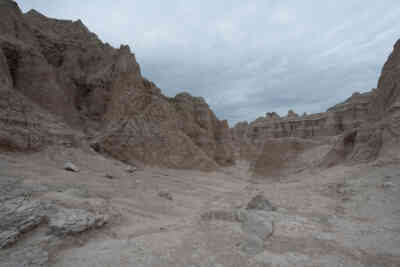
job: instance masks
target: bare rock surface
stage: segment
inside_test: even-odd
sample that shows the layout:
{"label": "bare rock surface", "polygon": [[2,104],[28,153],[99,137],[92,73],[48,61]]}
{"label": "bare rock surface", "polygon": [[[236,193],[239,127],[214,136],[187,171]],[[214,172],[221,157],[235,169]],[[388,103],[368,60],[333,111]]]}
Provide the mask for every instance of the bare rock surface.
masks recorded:
{"label": "bare rock surface", "polygon": [[253,255],[258,254],[263,251],[264,247],[264,242],[273,235],[274,231],[274,223],[273,218],[270,217],[268,213],[259,212],[253,211],[239,211],[238,219],[241,223],[242,231],[246,234],[243,242],[241,245],[241,249],[247,253]]}
{"label": "bare rock surface", "polygon": [[[0,0],[0,145],[0,266],[144,266],[204,267],[237,266],[259,267],[264,266],[400,266],[400,195],[399,146],[400,126],[399,61],[400,45],[398,41],[383,69],[377,88],[368,93],[355,93],[347,100],[322,113],[298,115],[291,109],[285,117],[272,112],[250,123],[243,122],[230,129],[227,122],[217,118],[203,98],[181,93],[172,98],[165,97],[156,85],[142,76],[139,65],[129,47],[123,45],[117,49],[103,43],[79,21],[50,19],[33,10],[24,15],[13,0]],[[68,161],[78,163],[83,171],[70,173],[61,167]],[[255,174],[276,179],[258,179]],[[107,174],[119,179],[104,179]],[[141,167],[137,169],[126,169],[130,165]],[[173,196],[173,201],[164,200]],[[193,169],[212,171],[202,172]]]}
{"label": "bare rock surface", "polygon": [[0,248],[4,248],[11,245],[15,243],[21,235],[32,230],[45,220],[45,208],[43,204],[39,201],[30,201],[23,198],[17,198],[15,199],[9,200],[1,204],[0,209]]}
{"label": "bare rock surface", "polygon": [[258,158],[253,161],[252,171],[255,176],[262,176],[276,178],[284,177],[292,173],[296,173],[306,169],[315,167],[319,165],[322,158],[329,152],[331,147],[321,142],[307,139],[293,138],[277,138],[273,139],[267,139],[264,144],[263,149]]}
{"label": "bare rock surface", "polygon": [[50,231],[54,234],[58,236],[63,236],[69,234],[74,234],[83,232],[93,228],[97,228],[103,226],[107,222],[108,218],[107,216],[99,214],[94,214],[85,210],[79,209],[59,209],[56,214],[50,217],[49,224]]}
{"label": "bare rock surface", "polygon": [[[0,180],[10,193],[5,199],[6,203],[24,196],[31,196],[24,201],[38,201],[51,205],[46,211],[46,221],[20,236],[16,242],[0,250],[0,266],[18,266],[21,262],[28,266],[102,266],[106,265],[131,266],[241,266],[291,266],[295,262],[300,266],[396,266],[400,261],[398,232],[400,220],[398,210],[399,204],[400,174],[397,165],[376,166],[372,163],[361,166],[345,166],[339,165],[317,171],[307,170],[289,175],[283,180],[256,180],[246,172],[248,164],[240,160],[236,166],[224,168],[221,172],[206,173],[190,170],[179,170],[148,168],[135,172],[135,180],[126,170],[126,164],[95,154],[87,154],[84,150],[55,148],[30,155],[12,153],[0,155],[0,165],[6,163],[7,167],[0,170],[7,179]],[[245,209],[259,193],[263,195],[261,203],[267,200],[275,205],[278,209]],[[86,170],[76,173],[66,172],[58,166],[68,160],[82,164]],[[156,195],[161,189],[173,193],[174,201],[166,201]],[[107,227],[97,228],[95,222],[98,214],[102,218],[107,214]],[[106,171],[118,175],[118,179],[103,179]],[[54,225],[56,230],[52,231],[50,225]],[[388,188],[383,183],[392,183]],[[136,177],[142,181],[137,184]]]}
{"label": "bare rock surface", "polygon": [[94,229],[99,228],[107,222],[109,217],[103,212],[99,212],[95,213],[84,209],[70,209],[60,206],[58,202],[42,198],[34,199],[33,195],[41,195],[51,191],[50,187],[34,183],[32,184],[23,184],[24,179],[0,175],[1,194],[0,203],[0,265],[9,267],[24,266],[49,266],[49,251],[55,249],[63,244],[63,238],[69,235],[82,233]]}
{"label": "bare rock surface", "polygon": [[240,122],[232,128],[232,133],[235,140],[253,144],[262,144],[265,139],[295,137],[305,139],[315,139],[323,137],[328,137],[337,135],[361,125],[368,117],[369,108],[373,99],[373,92],[368,93],[355,93],[344,102],[330,108],[325,112],[307,115],[307,114],[300,116],[290,110],[286,116],[281,117],[274,112],[268,113],[263,117],[258,117],[255,121],[248,123],[244,122]]}
{"label": "bare rock surface", "polygon": [[64,168],[65,170],[75,172],[79,172],[79,168],[74,164],[72,162],[68,162],[64,164]]}
{"label": "bare rock surface", "polygon": [[218,120],[203,98],[193,97],[186,93],[178,95],[174,98],[167,98],[154,83],[142,77],[139,64],[128,46],[122,45],[117,49],[101,42],[95,34],[89,31],[81,21],[60,20],[48,18],[33,9],[24,15],[15,2],[3,0],[1,4],[2,23],[0,25],[0,117],[0,149],[7,150],[37,151],[54,144],[66,144],[77,145],[75,141],[84,142],[88,139],[95,150],[115,157],[123,161],[133,163],[142,162],[146,164],[175,168],[194,168],[206,170],[214,170],[220,165],[230,165],[234,163],[229,127],[226,121]]}
{"label": "bare rock surface", "polygon": [[255,161],[259,158],[262,152],[264,144],[268,144],[271,139],[291,140],[288,138],[295,138],[300,139],[313,140],[327,144],[331,143],[334,137],[361,126],[367,120],[372,99],[374,94],[372,93],[355,93],[348,99],[344,102],[333,107],[322,113],[313,114],[300,116],[290,110],[286,116],[281,117],[274,112],[267,113],[265,117],[261,117],[250,123],[244,122],[237,123],[231,130],[234,142],[239,148],[239,156],[244,159]]}
{"label": "bare rock surface", "polygon": [[[240,158],[252,161],[255,175],[268,176],[280,176],[282,173],[274,173],[268,169],[269,163],[282,169],[289,169],[292,161],[300,163],[299,156],[303,154],[299,151],[301,145],[294,146],[291,138],[304,139],[298,144],[304,144],[312,140],[318,142],[322,145],[331,145],[330,152],[320,156],[320,162],[314,162],[311,166],[328,167],[338,164],[356,164],[376,161],[389,163],[398,162],[400,153],[399,142],[400,105],[398,81],[399,77],[398,67],[400,60],[400,46],[398,41],[395,45],[392,53],[384,66],[376,89],[366,93],[355,93],[344,102],[336,105],[321,113],[301,116],[290,110],[286,116],[282,117],[275,113],[267,113],[265,117],[261,117],[250,123],[240,122],[231,129],[232,138],[237,148],[236,152]],[[278,143],[283,147],[293,146],[278,152],[273,146]],[[309,163],[303,162],[304,167],[311,167]]]}

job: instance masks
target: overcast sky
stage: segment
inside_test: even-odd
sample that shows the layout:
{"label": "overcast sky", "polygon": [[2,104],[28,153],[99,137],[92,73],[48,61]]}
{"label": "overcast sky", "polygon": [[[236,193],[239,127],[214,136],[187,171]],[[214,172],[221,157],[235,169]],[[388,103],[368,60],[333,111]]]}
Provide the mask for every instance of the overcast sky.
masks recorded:
{"label": "overcast sky", "polygon": [[290,0],[191,0],[113,0],[70,0],[66,1],[42,0],[17,0],[24,13],[33,8],[50,17],[69,19],[80,19],[105,42],[117,47],[122,43],[129,44],[141,66],[143,75],[154,81],[166,95],[172,96],[182,91],[187,91],[196,96],[203,96],[220,119],[229,119],[230,124],[242,120],[252,120],[272,110],[285,115],[290,108],[299,113],[320,112],[345,99],[355,91],[364,92],[376,87],[380,71],[396,40],[400,38],[400,0],[304,0],[300,1]]}

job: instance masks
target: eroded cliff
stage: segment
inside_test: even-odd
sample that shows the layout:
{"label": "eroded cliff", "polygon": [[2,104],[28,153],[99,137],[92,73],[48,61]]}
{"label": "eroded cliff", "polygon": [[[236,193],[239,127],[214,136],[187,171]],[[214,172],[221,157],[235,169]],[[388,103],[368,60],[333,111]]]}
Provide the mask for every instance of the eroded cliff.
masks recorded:
{"label": "eroded cliff", "polygon": [[[255,175],[276,176],[269,165],[280,165],[275,162],[283,157],[281,164],[291,165],[302,164],[306,167],[316,166],[329,167],[341,163],[362,163],[374,161],[387,163],[400,160],[400,89],[399,84],[400,80],[400,39],[395,45],[392,53],[382,69],[382,73],[378,83],[378,87],[366,93],[355,93],[344,102],[336,105],[325,112],[309,115],[305,114],[301,116],[290,110],[286,116],[282,117],[275,113],[267,113],[265,117],[261,117],[250,123],[242,122],[235,125],[231,130],[234,142],[238,148],[240,157],[253,162],[253,171]],[[317,141],[321,146],[318,153],[308,153],[310,164],[299,160],[302,155],[295,147],[304,147],[301,151],[307,151],[308,140]],[[286,151],[281,153],[278,147],[282,147]],[[290,154],[290,158],[285,158],[285,154]],[[294,146],[292,141],[300,145]]]}
{"label": "eroded cliff", "polygon": [[49,144],[61,142],[70,131],[73,138],[90,142],[95,150],[106,153],[124,161],[134,163],[142,162],[146,164],[177,168],[193,168],[207,170],[215,169],[220,165],[228,165],[234,162],[227,123],[219,121],[206,103],[188,95],[180,95],[171,99],[167,98],[155,84],[142,76],[140,67],[129,47],[122,45],[118,50],[101,42],[97,36],[88,30],[80,20],[74,21],[51,19],[33,10],[23,15],[14,1],[0,0],[0,14],[2,18],[0,25],[0,39],[1,121],[0,142],[3,149],[38,150]]}

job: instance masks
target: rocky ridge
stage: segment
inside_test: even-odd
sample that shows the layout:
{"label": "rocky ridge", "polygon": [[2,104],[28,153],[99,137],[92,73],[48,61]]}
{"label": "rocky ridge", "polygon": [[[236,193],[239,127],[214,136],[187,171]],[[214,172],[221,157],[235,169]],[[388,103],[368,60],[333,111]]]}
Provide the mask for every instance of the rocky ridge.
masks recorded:
{"label": "rocky ridge", "polygon": [[75,21],[49,19],[33,9],[24,15],[14,1],[2,0],[0,12],[2,16],[0,46],[0,89],[2,93],[0,97],[0,146],[2,150],[38,151],[52,144],[75,146],[90,145],[95,151],[107,154],[127,163],[155,165],[164,167],[209,170],[234,164],[236,154],[245,159],[255,161],[263,151],[264,144],[272,139],[287,138],[312,139],[325,144],[331,144],[333,148],[322,165],[328,166],[345,160],[355,162],[376,160],[378,156],[397,159],[399,96],[398,81],[399,42],[395,46],[394,51],[385,65],[377,88],[367,93],[355,93],[348,99],[322,113],[301,116],[290,110],[286,116],[281,117],[272,111],[250,123],[239,123],[230,130],[227,122],[218,119],[202,97],[191,97],[188,93],[182,93],[172,98],[165,97],[155,84],[142,76],[139,65],[129,47],[122,45],[118,50],[104,43],[79,20]]}
{"label": "rocky ridge", "polygon": [[194,168],[211,171],[221,165],[228,165],[234,162],[229,128],[226,122],[218,120],[205,101],[187,94],[181,94],[173,98],[166,97],[156,85],[142,76],[139,65],[129,47],[122,45],[118,50],[101,42],[95,34],[89,31],[80,20],[74,21],[51,19],[33,10],[23,15],[15,2],[8,0],[0,0],[0,12],[2,19],[0,23],[0,88],[1,122],[0,141],[2,150],[40,150],[50,144],[59,143],[89,142],[95,150],[105,153],[129,163],[140,163],[176,168]]}
{"label": "rocky ridge", "polygon": [[[275,171],[282,168],[272,167],[277,165],[278,155],[283,155],[281,149],[273,144],[280,143],[290,146],[294,138],[298,140],[294,142],[303,146],[311,140],[316,141],[325,146],[316,153],[318,160],[312,159],[312,165],[298,160],[302,153],[297,156],[283,159],[279,162],[286,165],[295,165],[300,163],[307,167],[314,166],[329,167],[339,163],[355,163],[376,161],[385,162],[391,162],[400,160],[399,150],[400,138],[400,90],[399,86],[400,52],[400,39],[395,45],[392,53],[384,66],[378,83],[378,87],[366,93],[355,93],[344,102],[336,105],[325,112],[309,115],[305,114],[301,116],[290,110],[286,116],[282,117],[275,113],[267,113],[265,117],[261,117],[252,122],[239,122],[231,130],[234,142],[238,148],[238,153],[240,157],[253,162],[255,174],[270,176],[276,175]],[[285,149],[293,155],[299,152],[293,145],[291,149]]]}
{"label": "rocky ridge", "polygon": [[235,141],[243,142],[249,144],[262,144],[264,140],[271,138],[283,138],[292,137],[308,139],[335,136],[359,126],[366,120],[371,100],[372,93],[354,93],[351,97],[344,102],[330,108],[326,112],[307,115],[308,114],[299,115],[290,109],[286,116],[280,117],[277,113],[273,112],[266,113],[265,117],[259,117],[254,121],[249,123],[245,122],[238,122],[232,129],[232,134]]}

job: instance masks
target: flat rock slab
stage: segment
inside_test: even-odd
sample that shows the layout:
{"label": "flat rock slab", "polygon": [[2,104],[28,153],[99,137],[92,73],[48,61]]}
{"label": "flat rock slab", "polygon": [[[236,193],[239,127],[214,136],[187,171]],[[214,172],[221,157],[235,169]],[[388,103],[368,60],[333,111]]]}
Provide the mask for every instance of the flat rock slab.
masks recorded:
{"label": "flat rock slab", "polygon": [[264,245],[264,241],[273,235],[274,231],[274,225],[273,218],[268,216],[264,216],[259,214],[255,211],[239,210],[237,214],[237,218],[240,223],[241,221],[241,227],[246,236],[241,245],[241,250],[247,254],[254,255],[259,253],[263,251]]}
{"label": "flat rock slab", "polygon": [[11,245],[17,241],[20,235],[27,232],[31,230],[40,224],[45,218],[45,206],[42,202],[35,200],[27,200],[21,197],[15,199],[9,200],[0,204],[0,249]]}
{"label": "flat rock slab", "polygon": [[18,197],[30,195],[32,191],[32,189],[22,184],[21,183],[21,178],[2,176],[0,174],[0,203],[4,202],[8,200],[13,199]]}
{"label": "flat rock slab", "polygon": [[59,236],[64,236],[70,234],[80,233],[90,229],[97,228],[102,226],[106,223],[108,219],[108,215],[95,214],[85,210],[79,209],[59,209],[56,214],[50,217],[49,226],[52,234]]}
{"label": "flat rock slab", "polygon": [[242,230],[246,233],[252,236],[254,236],[260,238],[261,240],[265,240],[273,234],[273,219],[272,217],[264,216],[252,211],[251,212],[245,211],[239,211],[238,216],[238,220],[241,222],[242,226]]}

